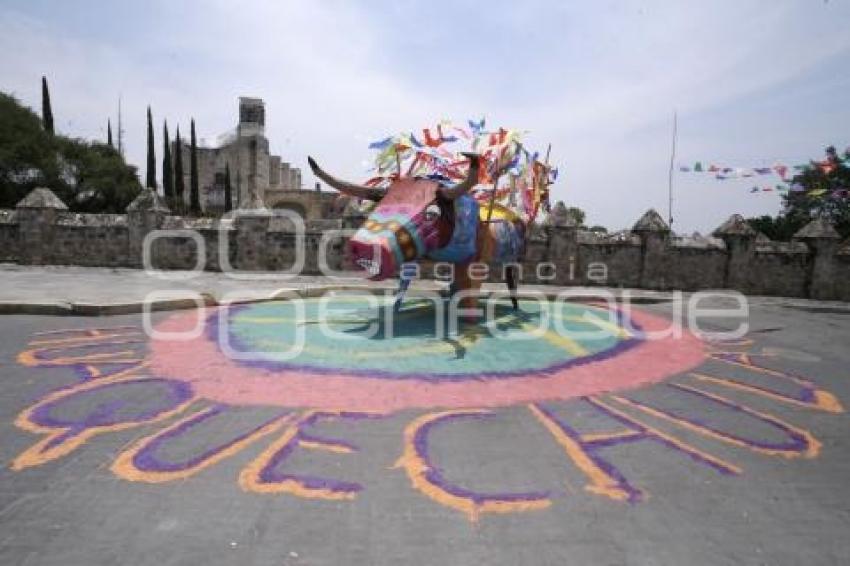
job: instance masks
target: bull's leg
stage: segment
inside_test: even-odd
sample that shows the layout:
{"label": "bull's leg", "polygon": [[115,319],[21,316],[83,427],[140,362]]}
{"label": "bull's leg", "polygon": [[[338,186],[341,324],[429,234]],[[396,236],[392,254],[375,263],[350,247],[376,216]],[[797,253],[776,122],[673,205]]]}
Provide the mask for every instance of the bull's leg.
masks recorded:
{"label": "bull's leg", "polygon": [[440,291],[440,295],[445,299],[450,299],[458,292],[458,288],[456,279],[452,279],[446,287]]}
{"label": "bull's leg", "polygon": [[[465,294],[458,302],[458,307],[462,310],[469,312],[477,307],[478,294],[477,292],[480,288],[482,283],[480,279],[469,277],[469,264],[461,264],[456,266],[455,278],[453,284],[454,288],[454,292],[464,292]],[[465,314],[461,317],[466,320],[476,320],[477,317],[471,314]]]}
{"label": "bull's leg", "polygon": [[[482,285],[482,279],[470,279],[467,289],[471,295],[461,300],[461,304],[462,308],[476,309],[478,306],[478,297],[480,289]],[[470,314],[465,317],[468,320],[477,320],[478,315],[474,314]],[[474,310],[469,312],[475,312]]]}
{"label": "bull's leg", "polygon": [[505,274],[507,286],[509,291],[512,304],[514,310],[518,310],[517,291],[517,269],[515,265],[508,265],[505,269]]}
{"label": "bull's leg", "polygon": [[404,296],[412,280],[417,276],[418,272],[417,265],[414,263],[406,263],[401,266],[399,278],[400,280],[394,303],[394,311],[396,312],[400,311]]}

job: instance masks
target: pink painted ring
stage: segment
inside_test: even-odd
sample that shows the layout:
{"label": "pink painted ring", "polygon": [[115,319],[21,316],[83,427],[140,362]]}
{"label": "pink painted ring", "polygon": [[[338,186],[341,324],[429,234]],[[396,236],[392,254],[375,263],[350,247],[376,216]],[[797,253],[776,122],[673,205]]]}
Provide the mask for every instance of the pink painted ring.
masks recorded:
{"label": "pink painted ring", "polygon": [[[268,405],[385,413],[410,408],[458,408],[507,406],[532,402],[568,399],[635,387],[660,381],[700,364],[706,356],[702,342],[685,328],[678,335],[644,341],[612,356],[546,373],[534,372],[509,378],[438,382],[425,382],[417,380],[392,380],[343,373],[314,372],[305,369],[253,367],[228,358],[206,334],[187,341],[151,340],[151,369],[157,375],[191,383],[196,394],[212,401],[236,405]],[[156,326],[156,332],[187,332],[195,326],[203,310],[171,316]],[[646,332],[659,332],[670,327],[670,320],[633,309],[630,318]]]}

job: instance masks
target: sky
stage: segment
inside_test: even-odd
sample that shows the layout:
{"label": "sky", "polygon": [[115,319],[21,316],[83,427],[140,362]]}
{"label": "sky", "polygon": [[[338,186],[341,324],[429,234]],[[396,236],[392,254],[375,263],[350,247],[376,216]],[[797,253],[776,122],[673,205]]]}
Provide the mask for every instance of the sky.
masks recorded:
{"label": "sky", "polygon": [[75,1],[4,0],[0,6],[0,88],[39,112],[41,75],[48,77],[56,129],[65,135],[105,140],[107,118],[116,123],[120,96],[127,159],[145,173],[145,110],[150,104],[157,127],[157,158],[161,158],[161,123],[167,120],[172,136],[177,125],[186,137],[193,116],[202,143],[211,145],[236,125],[238,96],[258,96],[266,101],[266,132],[273,153],[301,168],[307,188],[314,184],[305,162],[310,154],[336,175],[360,181],[368,176],[362,163],[371,156],[367,143],[401,131],[419,130],[444,118],[460,121],[485,116],[489,125],[528,130],[527,145],[543,148],[552,143],[552,160],[561,173],[551,198],[585,210],[588,223],[619,229],[630,227],[651,206],[667,216],[673,112],[678,116],[676,169],[673,180],[673,230],[710,232],[732,214],[778,214],[782,202],[777,192],[750,194],[751,179],[718,181],[709,176],[678,172],[678,166],[712,162],[733,167],[758,167],[820,159],[827,144],[843,149],[850,144],[850,0],[575,1],[335,1],[273,2]]}

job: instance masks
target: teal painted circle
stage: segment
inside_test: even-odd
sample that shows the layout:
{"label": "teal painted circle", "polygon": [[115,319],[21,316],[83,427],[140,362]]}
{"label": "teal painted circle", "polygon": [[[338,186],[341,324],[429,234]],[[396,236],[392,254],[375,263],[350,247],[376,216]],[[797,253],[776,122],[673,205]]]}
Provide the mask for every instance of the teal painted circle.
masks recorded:
{"label": "teal painted circle", "polygon": [[[486,375],[520,376],[536,372],[560,369],[570,364],[587,362],[613,355],[640,340],[629,332],[622,313],[584,304],[522,301],[520,311],[514,311],[508,301],[497,301],[490,316],[477,323],[460,323],[453,329],[446,315],[442,332],[437,321],[438,308],[432,301],[412,298],[407,300],[399,313],[392,312],[392,297],[342,296],[321,299],[287,300],[253,304],[231,310],[227,316],[227,330],[230,347],[241,353],[250,353],[250,360],[240,363],[273,369],[290,368],[396,379],[464,380]],[[287,359],[284,353],[300,342],[304,348],[296,357]]]}

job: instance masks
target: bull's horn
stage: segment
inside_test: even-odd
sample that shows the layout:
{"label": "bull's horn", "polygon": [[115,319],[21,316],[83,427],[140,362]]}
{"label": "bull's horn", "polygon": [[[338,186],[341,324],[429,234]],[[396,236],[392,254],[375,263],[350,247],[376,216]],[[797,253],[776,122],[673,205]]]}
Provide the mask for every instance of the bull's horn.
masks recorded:
{"label": "bull's horn", "polygon": [[464,194],[474,187],[478,183],[480,160],[480,155],[473,153],[462,153],[465,157],[469,158],[470,164],[467,177],[465,180],[450,187],[441,188],[441,193],[446,199],[453,200]]}
{"label": "bull's horn", "polygon": [[335,189],[342,193],[359,198],[375,201],[379,201],[385,194],[385,190],[380,188],[358,185],[337,179],[321,169],[312,157],[308,157],[308,162],[311,169],[316,176]]}

